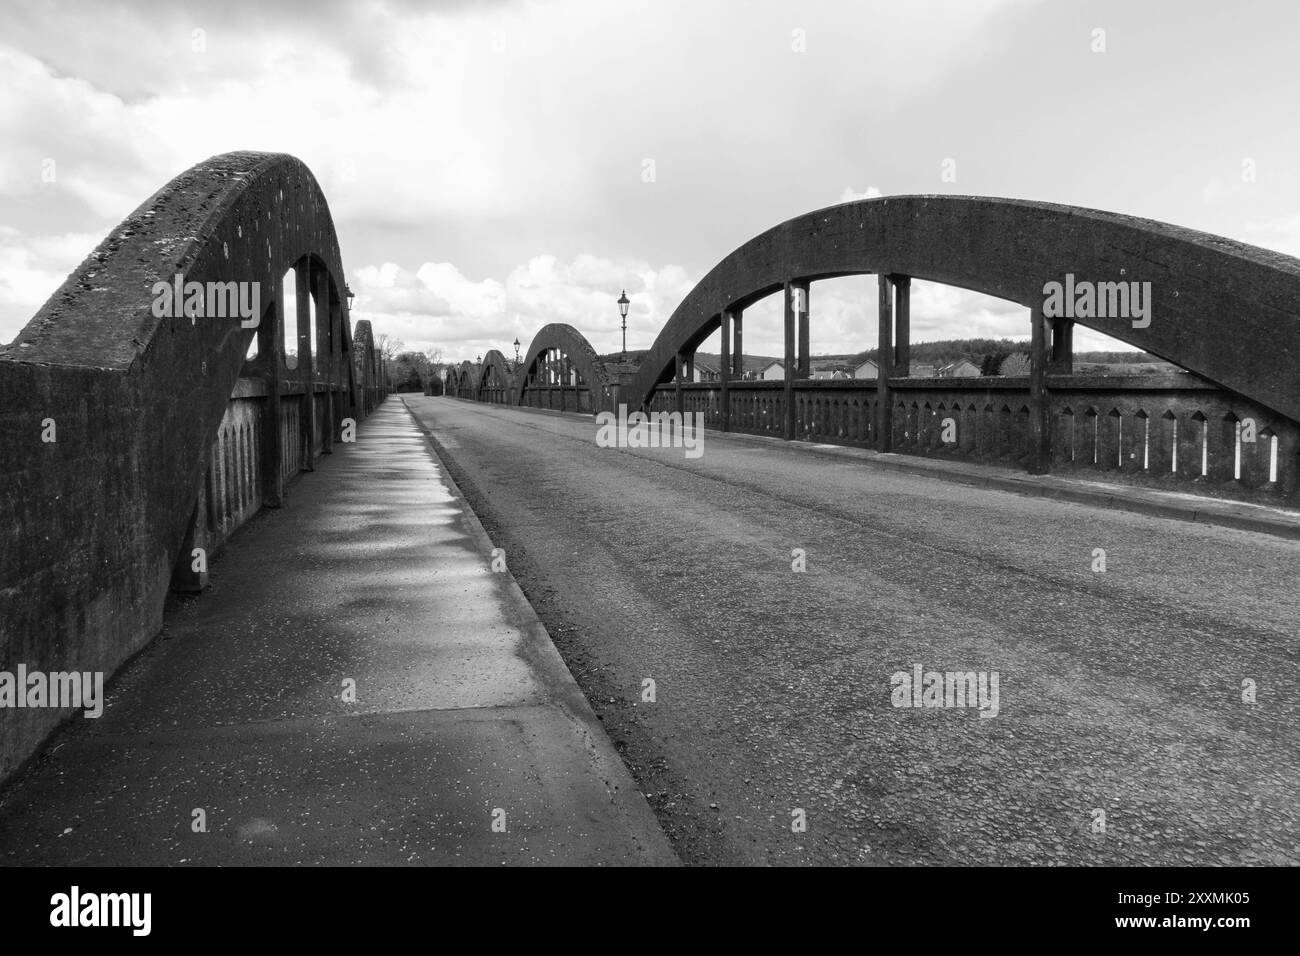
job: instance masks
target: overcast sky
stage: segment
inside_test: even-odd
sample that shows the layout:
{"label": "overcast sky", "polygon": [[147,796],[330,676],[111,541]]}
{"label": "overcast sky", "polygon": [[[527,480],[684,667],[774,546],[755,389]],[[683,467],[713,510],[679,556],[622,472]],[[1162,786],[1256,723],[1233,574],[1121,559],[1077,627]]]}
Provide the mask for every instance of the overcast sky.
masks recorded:
{"label": "overcast sky", "polygon": [[[1143,215],[1300,255],[1300,70],[1297,66],[1299,3],[1144,2],[1088,3],[970,0],[887,2],[581,0],[421,3],[353,0],[102,3],[4,3],[0,21],[0,341],[9,341],[97,242],[151,193],[194,162],[237,148],[286,152],[300,157],[320,180],[336,220],[357,317],[417,348],[437,347],[455,361],[529,340],[546,321],[571,322],[602,352],[620,348],[616,299],[623,287],[633,299],[628,346],[646,348],[691,285],[737,245],[784,219],[850,197],[876,194],[959,193],[1045,200]],[[927,284],[913,293],[913,340],[987,334],[1028,335],[1023,308]],[[814,285],[811,306],[814,353],[873,346],[874,286],[861,278]],[[780,354],[775,308],[746,323],[747,351]],[[1101,337],[1080,333],[1077,348],[1102,345]],[[940,178],[947,159],[955,160],[956,182]]]}

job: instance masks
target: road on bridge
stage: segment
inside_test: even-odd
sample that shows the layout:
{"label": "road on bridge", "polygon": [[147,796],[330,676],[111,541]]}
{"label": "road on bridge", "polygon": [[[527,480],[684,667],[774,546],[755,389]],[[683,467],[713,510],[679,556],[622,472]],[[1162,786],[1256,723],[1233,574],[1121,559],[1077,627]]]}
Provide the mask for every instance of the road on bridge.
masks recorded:
{"label": "road on bridge", "polygon": [[[1300,542],[987,490],[895,472],[793,446],[707,434],[699,459],[681,451],[598,448],[593,419],[436,398],[405,397],[535,607],[685,862],[701,863],[1026,864],[1300,864],[1297,699]],[[976,671],[999,676],[998,709],[895,706],[895,673],[911,675],[918,664],[923,673]]]}

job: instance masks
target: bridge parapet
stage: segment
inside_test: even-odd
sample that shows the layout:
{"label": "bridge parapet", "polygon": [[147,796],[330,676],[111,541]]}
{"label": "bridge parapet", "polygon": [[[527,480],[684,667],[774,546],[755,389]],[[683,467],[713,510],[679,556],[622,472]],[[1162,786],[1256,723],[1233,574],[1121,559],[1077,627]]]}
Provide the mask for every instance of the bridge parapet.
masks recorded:
{"label": "bridge parapet", "polygon": [[[1051,471],[1119,477],[1192,492],[1212,491],[1245,499],[1278,503],[1292,501],[1300,481],[1300,426],[1289,418],[1188,373],[1165,377],[1048,375]],[[962,379],[891,378],[891,447],[893,452],[1028,468],[1032,464],[1031,382],[1026,378],[982,378]],[[879,393],[875,381],[795,381],[794,386],[796,439],[869,448],[879,448]],[[729,431],[781,437],[786,419],[786,392],[781,381],[742,381],[729,384]],[[651,411],[704,413],[706,427],[723,428],[723,392],[717,383],[683,383],[680,390],[659,388],[651,398]]]}

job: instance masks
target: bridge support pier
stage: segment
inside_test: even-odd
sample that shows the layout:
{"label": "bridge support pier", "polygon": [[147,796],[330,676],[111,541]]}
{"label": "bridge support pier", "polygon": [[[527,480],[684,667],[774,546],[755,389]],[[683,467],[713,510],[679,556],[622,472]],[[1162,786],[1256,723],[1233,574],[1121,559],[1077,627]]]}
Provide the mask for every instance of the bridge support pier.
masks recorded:
{"label": "bridge support pier", "polygon": [[1031,311],[1031,325],[1029,419],[1029,429],[1028,470],[1033,474],[1046,474],[1050,469],[1051,449],[1050,402],[1046,387],[1046,371],[1049,360],[1055,357],[1047,349],[1048,322],[1041,305],[1034,305]]}
{"label": "bridge support pier", "polygon": [[1049,372],[1053,374],[1073,374],[1073,342],[1074,320],[1061,317],[1051,320],[1050,360],[1048,367]]}
{"label": "bridge support pier", "polygon": [[325,356],[325,420],[321,427],[322,443],[322,454],[332,454],[334,430],[337,426],[336,419],[335,383],[338,366],[336,348],[340,336],[340,309],[330,298],[328,273],[323,269],[312,269],[312,276],[318,321],[317,332],[316,354]]}
{"label": "bridge support pier", "polygon": [[677,356],[676,363],[673,367],[673,386],[676,390],[677,414],[685,416],[686,412],[685,399],[685,395],[681,391],[681,379],[686,367],[686,356],[685,352],[677,352]]}
{"label": "bridge support pier", "polygon": [[793,384],[797,359],[796,352],[795,281],[787,280],[784,289],[784,344],[783,367],[783,397],[784,411],[782,427],[782,437],[786,440],[793,440],[796,433],[796,415]]}
{"label": "bridge support pier", "polygon": [[724,309],[720,316],[720,427],[723,432],[729,431],[730,425],[730,403],[729,384],[731,376],[731,352],[732,312]]}
{"label": "bridge support pier", "polygon": [[741,309],[729,310],[734,330],[734,345],[732,352],[734,374],[736,379],[743,379],[744,375],[743,350],[743,313]]}
{"label": "bridge support pier", "polygon": [[876,426],[876,450],[883,453],[892,452],[892,398],[889,382],[892,371],[894,350],[893,337],[893,327],[892,290],[887,276],[882,274],[878,276],[878,356]]}
{"label": "bridge support pier", "polygon": [[310,266],[308,262],[302,261],[295,268],[295,284],[298,342],[298,370],[303,386],[302,406],[300,415],[301,431],[300,443],[304,448],[301,470],[309,472],[314,470],[314,458],[316,407],[315,396],[314,347],[311,332],[311,299]]}
{"label": "bridge support pier", "polygon": [[878,278],[878,363],[876,426],[876,449],[881,452],[891,452],[893,443],[893,419],[891,377],[906,377],[910,370],[910,277],[880,274]]}
{"label": "bridge support pier", "polygon": [[804,280],[790,283],[794,293],[794,300],[798,329],[798,378],[805,379],[811,378],[810,340],[810,281]]}
{"label": "bridge support pier", "polygon": [[282,282],[277,282],[277,292],[274,307],[270,310],[272,321],[263,321],[258,332],[263,336],[259,346],[259,355],[266,355],[266,377],[267,392],[261,425],[262,501],[264,507],[281,508],[283,503],[281,367],[283,363],[282,333],[286,322]]}
{"label": "bridge support pier", "polygon": [[[209,571],[194,571],[195,560],[193,554],[194,548],[203,546],[203,531],[201,527],[207,506],[205,482],[200,482],[199,498],[185,534],[180,553],[174,566],[170,583],[171,590],[183,593],[200,593],[209,586]],[[205,455],[203,467],[203,472],[207,470],[208,465]]]}
{"label": "bridge support pier", "polygon": [[910,377],[910,276],[891,275],[890,280],[894,289],[894,306],[895,310],[894,325],[895,332],[894,339],[895,344],[893,374],[897,377]]}

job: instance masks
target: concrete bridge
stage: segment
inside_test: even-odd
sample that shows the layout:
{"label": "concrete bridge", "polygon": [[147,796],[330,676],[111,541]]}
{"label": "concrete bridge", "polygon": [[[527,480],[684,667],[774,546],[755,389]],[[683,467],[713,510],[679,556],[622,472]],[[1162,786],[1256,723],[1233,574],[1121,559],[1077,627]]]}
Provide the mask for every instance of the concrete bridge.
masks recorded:
{"label": "concrete bridge", "polygon": [[[98,247],[0,356],[4,551],[0,555],[1,672],[113,674],[105,723],[66,721],[77,708],[35,706],[0,709],[1,857],[9,862],[168,862],[179,845],[197,862],[319,861],[432,862],[1021,862],[1298,862],[1293,665],[1300,520],[1293,512],[1300,441],[1300,262],[1260,249],[1133,217],[1036,203],[959,197],[893,197],[842,204],[782,223],[726,256],[678,306],[639,368],[603,362],[577,328],[545,325],[516,367],[498,350],[449,370],[445,399],[388,397],[368,322],[351,322],[337,235],[316,180],[292,157],[235,152],[195,166],[150,198]],[[1029,309],[1031,370],[1025,379],[940,380],[910,376],[910,279],[946,282],[1015,301]],[[809,343],[817,280],[878,274],[880,375],[874,383],[811,381]],[[1001,671],[1011,688],[998,721],[900,723],[889,680],[922,658],[940,668]],[[330,800],[303,753],[325,753],[353,789],[398,773],[366,807],[379,818],[412,806],[437,822],[435,837],[410,827],[368,849],[286,819],[284,793],[307,784],[333,826],[352,827],[361,803]],[[619,408],[703,413],[711,453],[703,460],[596,446],[591,415]],[[1075,321],[1147,350],[1186,370],[1176,376],[1096,379],[1072,374]],[[774,291],[784,296],[784,380],[740,381],[745,309]],[[721,381],[688,383],[696,349],[721,329]],[[1099,289],[1108,307],[1053,309],[1044,286]],[[1110,806],[1130,827],[1108,842],[1089,834],[1093,809]],[[222,805],[223,840],[203,842],[186,814]],[[254,806],[222,804],[220,779],[247,773]],[[968,767],[964,783],[917,778],[947,760]],[[118,791],[169,811],[136,819]],[[812,808],[817,830],[790,828],[791,813]],[[532,826],[496,829],[496,813]],[[1246,702],[1243,680],[1268,691]]]}
{"label": "concrete bridge", "polygon": [[[1300,465],[1300,261],[1270,251],[1154,221],[1050,204],[968,197],[903,196],[840,204],[788,221],[751,240],[722,260],[679,305],[634,375],[600,364],[579,331],[557,324],[539,330],[516,377],[516,404],[596,412],[625,402],[633,409],[703,413],[710,428],[869,448],[881,451],[1020,467],[1031,473],[1079,473],[1194,491],[1212,490],[1254,501],[1291,502]],[[910,357],[910,282],[915,278],[945,283],[1017,302],[1029,310],[1030,371],[1024,378],[913,378]],[[881,370],[875,382],[812,380],[809,346],[816,280],[860,274],[879,275],[877,340]],[[1076,322],[1148,351],[1182,368],[1184,374],[1098,377],[1073,374],[1073,330]],[[742,381],[744,309],[776,291],[784,297],[783,380]],[[1091,292],[1087,312],[1048,316],[1045,286],[1054,283]],[[722,361],[717,383],[692,382],[695,351],[720,329]],[[1134,285],[1147,292],[1145,319],[1124,309]],[[472,385],[453,394],[475,398]]]}

